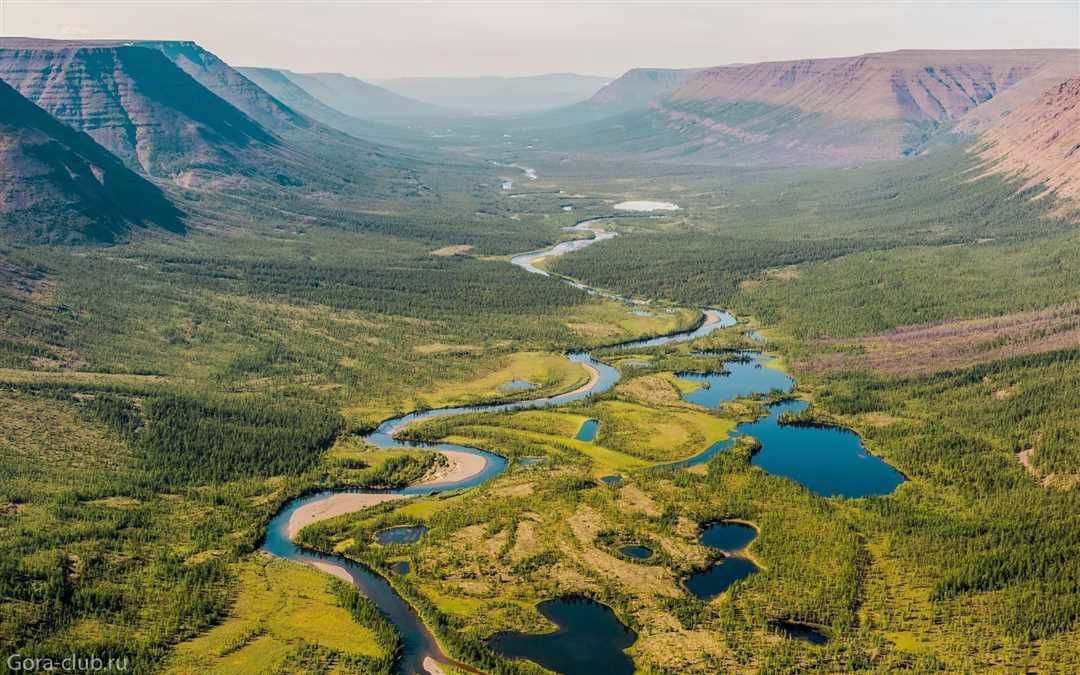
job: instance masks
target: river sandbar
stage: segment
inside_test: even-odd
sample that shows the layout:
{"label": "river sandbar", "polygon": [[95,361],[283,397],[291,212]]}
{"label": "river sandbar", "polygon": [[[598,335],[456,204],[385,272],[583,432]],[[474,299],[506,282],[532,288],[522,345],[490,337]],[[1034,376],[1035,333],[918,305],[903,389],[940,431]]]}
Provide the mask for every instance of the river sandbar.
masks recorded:
{"label": "river sandbar", "polygon": [[488,459],[481,455],[461,451],[449,450],[437,450],[448,459],[448,465],[437,470],[430,476],[419,482],[414,484],[418,486],[464,481],[480,473],[486,468]]}
{"label": "river sandbar", "polygon": [[286,534],[290,540],[294,539],[297,533],[305,526],[341,515],[362,510],[384,502],[405,498],[405,495],[393,493],[377,493],[344,492],[334,494],[296,509],[291,516],[286,527]]}

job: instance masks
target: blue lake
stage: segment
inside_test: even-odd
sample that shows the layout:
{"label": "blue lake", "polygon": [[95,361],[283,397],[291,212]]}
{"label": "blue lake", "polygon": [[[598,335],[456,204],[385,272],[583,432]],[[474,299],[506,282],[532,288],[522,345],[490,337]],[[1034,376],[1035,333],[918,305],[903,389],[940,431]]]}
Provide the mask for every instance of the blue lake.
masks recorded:
{"label": "blue lake", "polygon": [[[771,474],[788,477],[819,495],[852,498],[889,494],[905,480],[902,474],[883,460],[867,453],[858,435],[849,430],[840,428],[779,424],[779,417],[785,412],[799,412],[810,406],[805,400],[790,400],[770,406],[767,416],[736,426],[735,435],[749,435],[759,440],[763,446],[750,461]],[[726,375],[704,375],[684,374],[679,377],[706,382],[708,387],[684,394],[682,399],[715,409],[725,400],[775,390],[790,391],[795,382],[782,372],[762,366],[766,358],[755,354],[751,361],[725,362]],[[692,458],[664,465],[665,469],[685,468],[706,462],[732,445],[733,437],[716,442]]]}
{"label": "blue lake", "polygon": [[707,569],[693,574],[685,580],[685,586],[694,596],[702,600],[709,600],[724,592],[735,582],[745,578],[758,571],[758,567],[748,558],[734,557],[726,557]]}
{"label": "blue lake", "polygon": [[487,647],[507,657],[528,659],[552,671],[566,675],[594,675],[598,674],[631,675],[636,671],[633,662],[624,651],[636,641],[637,635],[619,620],[611,609],[594,601],[582,598],[560,598],[540,603],[537,608],[542,615],[558,627],[554,632],[535,634],[510,632],[497,634],[487,641]]}
{"label": "blue lake", "polygon": [[754,354],[744,354],[743,359],[749,359],[724,362],[725,374],[712,374],[678,373],[680,379],[703,383],[701,387],[683,395],[683,399],[709,408],[717,408],[721,402],[777,390],[787,392],[794,388],[794,380],[781,371],[765,366],[771,359]]}
{"label": "blue lake", "polygon": [[757,536],[757,530],[747,524],[727,522],[719,522],[705,526],[698,540],[702,545],[729,552],[743,549],[751,543]]}
{"label": "blue lake", "polygon": [[594,441],[598,432],[599,425],[599,421],[593,419],[589,419],[582,424],[575,438],[580,441],[590,442]]}

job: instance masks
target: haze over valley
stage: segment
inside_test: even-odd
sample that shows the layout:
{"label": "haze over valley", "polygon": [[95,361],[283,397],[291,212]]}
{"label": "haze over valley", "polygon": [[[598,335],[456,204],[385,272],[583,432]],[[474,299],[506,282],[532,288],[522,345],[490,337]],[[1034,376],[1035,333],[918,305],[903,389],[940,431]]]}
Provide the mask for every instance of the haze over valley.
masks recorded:
{"label": "haze over valley", "polygon": [[1080,194],[1080,10],[1072,3],[792,4],[613,3],[367,4],[132,3],[62,2],[0,8],[0,666],[6,672],[289,673],[1072,672],[1080,669]]}

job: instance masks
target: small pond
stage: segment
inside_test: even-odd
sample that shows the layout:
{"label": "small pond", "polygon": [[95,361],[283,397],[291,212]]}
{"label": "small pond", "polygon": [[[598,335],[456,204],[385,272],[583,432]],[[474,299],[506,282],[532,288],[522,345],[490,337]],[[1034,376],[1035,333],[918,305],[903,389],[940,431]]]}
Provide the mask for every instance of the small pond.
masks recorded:
{"label": "small pond", "polygon": [[583,422],[575,438],[580,441],[590,442],[594,441],[598,432],[599,425],[599,421],[594,419],[590,419]]}
{"label": "small pond", "polygon": [[520,465],[527,466],[537,465],[546,461],[547,457],[521,457],[517,460]]}
{"label": "small pond", "polygon": [[507,657],[528,659],[552,671],[566,675],[593,675],[599,673],[618,675],[632,675],[635,671],[634,662],[624,651],[636,641],[637,635],[619,620],[610,608],[586,598],[560,598],[540,603],[537,608],[542,615],[558,627],[553,633],[529,634],[510,632],[496,634],[487,641],[487,647]]}
{"label": "small pond", "polygon": [[650,548],[638,545],[627,545],[619,548],[620,553],[632,558],[640,560],[645,560],[651,558],[653,554],[653,552]]}
{"label": "small pond", "polygon": [[409,574],[411,567],[409,562],[405,561],[400,561],[392,564],[391,569],[394,573],[400,576],[405,576]]}
{"label": "small pond", "polygon": [[515,379],[506,382],[499,386],[499,390],[505,393],[511,393],[523,391],[529,391],[538,388],[537,384],[527,380],[519,379]]}
{"label": "small pond", "polygon": [[617,484],[623,480],[622,476],[617,474],[611,474],[613,475],[602,476],[599,480],[606,485],[612,486]]}
{"label": "small pond", "polygon": [[419,525],[417,526],[400,526],[384,529],[375,534],[378,543],[385,545],[394,544],[412,544],[419,540],[422,535],[427,532],[427,527]]}
{"label": "small pond", "polygon": [[750,544],[757,536],[756,529],[743,523],[727,522],[719,522],[708,525],[704,528],[699,538],[699,544],[728,552],[741,550]]}
{"label": "small pond", "polygon": [[812,626],[805,624],[787,621],[780,621],[770,624],[773,629],[779,634],[788,638],[801,640],[818,645],[825,644],[829,639],[828,635],[821,630]]}
{"label": "small pond", "polygon": [[685,580],[686,588],[696,597],[705,601],[709,600],[724,592],[737,581],[747,577],[759,570],[751,560],[736,556],[726,557],[707,569],[693,574]]}

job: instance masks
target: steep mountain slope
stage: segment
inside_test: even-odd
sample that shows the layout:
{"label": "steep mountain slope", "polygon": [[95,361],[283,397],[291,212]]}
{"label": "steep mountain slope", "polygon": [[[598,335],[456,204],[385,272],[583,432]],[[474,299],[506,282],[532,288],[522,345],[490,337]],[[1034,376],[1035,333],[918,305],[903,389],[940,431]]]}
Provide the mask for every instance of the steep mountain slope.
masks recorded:
{"label": "steep mountain slope", "polygon": [[64,123],[85,132],[132,167],[154,176],[175,178],[188,171],[235,172],[243,165],[260,161],[273,152],[279,141],[261,125],[198,83],[155,49],[111,43],[83,43],[14,39],[0,39],[0,78]]}
{"label": "steep mountain slope", "polygon": [[187,187],[226,189],[285,188],[320,194],[333,190],[372,197],[416,191],[415,161],[381,145],[357,139],[316,122],[289,108],[219,59],[192,43],[63,41],[4,38],[0,40],[0,78],[65,123],[87,133],[137,171]]}
{"label": "steep mountain slope", "polygon": [[678,69],[636,68],[628,71],[602,88],[586,100],[561,108],[532,115],[528,121],[541,127],[559,127],[596,121],[633,111],[646,109],[652,101],[670,92],[696,73],[698,69]]}
{"label": "steep mountain slope", "polygon": [[901,119],[943,121],[958,119],[970,110],[1052,62],[1071,57],[1066,50],[968,51],[961,52],[906,50],[844,58],[774,62],[706,69],[697,73],[672,92],[668,98],[669,103],[700,101],[711,102],[752,101],[780,106],[793,106],[804,112],[829,114],[855,119]]}
{"label": "steep mountain slope", "polygon": [[625,111],[646,106],[649,102],[674,90],[699,72],[699,69],[676,69],[636,68],[630,70],[600,90],[584,103],[614,113]]}
{"label": "steep mountain slope", "polygon": [[338,73],[298,73],[282,69],[282,74],[324,104],[356,118],[397,124],[419,121],[452,117],[457,114],[451,110],[400,95],[382,87]]}
{"label": "steep mountain slope", "polygon": [[558,108],[586,100],[611,81],[610,78],[572,74],[548,74],[539,76],[517,77],[439,78],[406,78],[374,81],[374,83],[400,95],[439,106],[465,112],[485,114],[512,114]]}
{"label": "steep mountain slope", "polygon": [[215,55],[191,41],[140,41],[135,45],[158,50],[178,67],[202,85],[268,129],[278,132],[294,128],[307,128],[311,126],[310,120],[290,108]]}
{"label": "steep mountain slope", "polygon": [[1061,196],[1075,199],[1080,198],[1080,77],[1074,77],[1045,92],[1038,98],[1018,108],[983,134],[984,145],[980,148],[981,156],[991,162],[991,171],[1023,176],[1029,178],[1029,184],[1043,184]]}
{"label": "steep mountain slope", "polygon": [[968,128],[977,128],[976,109],[1015,87],[1017,95],[1004,98],[997,115],[1022,102],[1024,91],[1031,91],[1031,84],[1057,72],[1080,72],[1080,50],[1003,50],[999,51],[904,51],[839,58],[800,60],[707,68],[694,72],[674,88],[638,108],[590,127],[572,131],[566,143],[582,142],[661,157],[754,164],[838,164],[898,157],[920,151],[937,130],[968,120]]}
{"label": "steep mountain slope", "polygon": [[318,122],[359,139],[391,144],[412,146],[426,143],[428,137],[405,128],[355,117],[327,104],[314,96],[291,79],[286,71],[267,68],[239,68],[241,73],[260,88],[290,108]]}
{"label": "steep mountain slope", "polygon": [[178,212],[158,188],[126,167],[116,158],[86,135],[75,131],[55,119],[6,84],[0,83],[0,231],[16,239],[47,243],[75,242],[88,240],[111,242],[131,225],[154,224],[175,231],[184,230]]}

